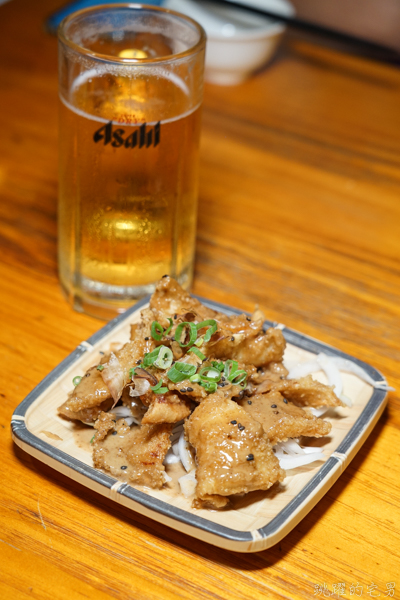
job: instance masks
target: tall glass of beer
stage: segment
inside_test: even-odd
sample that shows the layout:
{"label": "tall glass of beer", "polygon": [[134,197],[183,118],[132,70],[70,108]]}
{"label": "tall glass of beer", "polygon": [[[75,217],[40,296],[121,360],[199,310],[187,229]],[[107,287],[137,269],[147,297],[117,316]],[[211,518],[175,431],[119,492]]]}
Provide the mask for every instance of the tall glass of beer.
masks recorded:
{"label": "tall glass of beer", "polygon": [[165,273],[173,276],[186,288],[190,286],[193,271],[198,187],[198,160],[205,43],[205,32],[195,21],[178,13],[156,7],[132,4],[110,4],[78,11],[64,20],[59,29],[60,152],[58,235],[59,272],[62,288],[75,309],[103,318],[109,318],[123,311],[137,299],[153,291],[156,283]]}

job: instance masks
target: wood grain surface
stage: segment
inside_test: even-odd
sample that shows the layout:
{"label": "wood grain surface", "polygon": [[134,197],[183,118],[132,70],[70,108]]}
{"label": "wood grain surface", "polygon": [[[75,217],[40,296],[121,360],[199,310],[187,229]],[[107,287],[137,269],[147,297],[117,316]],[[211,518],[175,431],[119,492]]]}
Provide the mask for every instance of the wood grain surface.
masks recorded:
{"label": "wood grain surface", "polygon": [[[398,392],[390,393],[388,408],[354,460],[324,498],[279,545],[258,554],[244,555],[218,549],[140,516],[80,486],[19,450],[11,440],[9,421],[15,408],[35,385],[80,343],[99,328],[102,322],[73,311],[63,298],[57,280],[56,247],[57,158],[57,41],[44,31],[44,18],[63,3],[59,0],[12,0],[0,7],[0,343],[1,361],[0,408],[1,456],[0,519],[0,597],[10,599],[208,599],[306,599],[320,596],[343,597],[399,597],[400,405]],[[400,70],[315,44],[306,39],[290,36],[271,65],[238,87],[206,86],[203,123],[199,219],[194,293],[249,311],[258,303],[269,317],[331,344],[374,365],[399,390],[400,281]]]}

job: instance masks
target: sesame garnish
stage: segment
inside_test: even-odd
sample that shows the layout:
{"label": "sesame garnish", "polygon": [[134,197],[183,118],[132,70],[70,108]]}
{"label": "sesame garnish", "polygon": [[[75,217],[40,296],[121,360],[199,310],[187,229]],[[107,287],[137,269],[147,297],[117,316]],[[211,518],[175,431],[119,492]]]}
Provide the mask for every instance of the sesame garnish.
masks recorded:
{"label": "sesame garnish", "polygon": [[272,404],[271,407],[272,408],[277,408],[277,405],[276,404]]}
{"label": "sesame garnish", "polygon": [[181,390],[180,388],[180,392],[184,393],[185,391],[186,393],[186,388],[182,388]]}
{"label": "sesame garnish", "polygon": [[251,322],[251,318],[250,317],[246,317],[247,321]]}
{"label": "sesame garnish", "polygon": [[167,274],[163,275],[162,278],[165,278],[170,276]]}
{"label": "sesame garnish", "polygon": [[145,337],[144,340],[147,341],[149,340],[149,337]]}
{"label": "sesame garnish", "polygon": [[142,362],[140,358],[137,362],[136,360],[136,363],[137,365],[142,364],[140,363]]}
{"label": "sesame garnish", "polygon": [[128,468],[126,467],[128,466],[125,465],[121,466],[122,471],[123,470],[126,470]]}
{"label": "sesame garnish", "polygon": [[113,431],[112,434],[113,435],[117,435],[117,431]]}
{"label": "sesame garnish", "polygon": [[238,424],[237,423],[237,421],[236,420],[232,420],[230,423],[234,425]]}
{"label": "sesame garnish", "polygon": [[285,398],[284,397],[283,401],[286,405],[288,402],[289,401]]}
{"label": "sesame garnish", "polygon": [[188,392],[193,392],[193,388],[191,387],[189,387],[185,390]]}
{"label": "sesame garnish", "polygon": [[279,414],[279,411],[273,411],[274,414]]}
{"label": "sesame garnish", "polygon": [[177,314],[174,314],[174,318],[176,321],[177,317]]}
{"label": "sesame garnish", "polygon": [[249,454],[246,459],[248,461],[252,461],[254,460],[254,456],[253,454]]}
{"label": "sesame garnish", "polygon": [[248,405],[252,405],[252,401],[250,400],[247,401]]}
{"label": "sesame garnish", "polygon": [[234,336],[232,336],[230,341],[233,341],[231,342],[235,341],[235,340]]}
{"label": "sesame garnish", "polygon": [[245,426],[239,423],[238,425],[238,429],[241,431],[245,429]]}

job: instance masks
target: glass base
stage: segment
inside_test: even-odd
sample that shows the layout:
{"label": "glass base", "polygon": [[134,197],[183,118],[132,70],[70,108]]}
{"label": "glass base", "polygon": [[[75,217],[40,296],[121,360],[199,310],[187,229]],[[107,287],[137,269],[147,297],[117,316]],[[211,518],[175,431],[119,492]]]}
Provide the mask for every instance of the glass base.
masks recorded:
{"label": "glass base", "polygon": [[[106,284],[85,278],[82,278],[82,289],[68,289],[61,281],[61,286],[64,294],[75,310],[103,320],[109,320],[123,313],[138,301],[144,297],[154,292],[158,281],[154,283],[140,286],[118,286]],[[192,270],[188,270],[176,279],[184,289],[188,289],[191,285],[192,281]]]}

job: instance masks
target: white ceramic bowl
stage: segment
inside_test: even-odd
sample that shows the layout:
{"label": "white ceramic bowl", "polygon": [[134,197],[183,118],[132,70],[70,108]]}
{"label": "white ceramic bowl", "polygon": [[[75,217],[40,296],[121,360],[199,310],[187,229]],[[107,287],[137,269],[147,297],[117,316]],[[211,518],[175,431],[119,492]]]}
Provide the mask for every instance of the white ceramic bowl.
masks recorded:
{"label": "white ceramic bowl", "polygon": [[[220,6],[208,1],[197,3],[193,0],[164,0],[163,6],[190,16],[202,25],[207,34],[206,66],[205,77],[207,81],[222,85],[232,85],[240,83],[268,62],[273,55],[285,29],[285,25],[277,21],[238,8],[234,6]],[[275,11],[280,14],[287,16],[293,16],[295,12],[293,6],[286,0],[241,0],[241,2],[257,8]]]}

